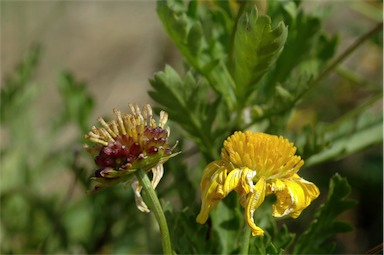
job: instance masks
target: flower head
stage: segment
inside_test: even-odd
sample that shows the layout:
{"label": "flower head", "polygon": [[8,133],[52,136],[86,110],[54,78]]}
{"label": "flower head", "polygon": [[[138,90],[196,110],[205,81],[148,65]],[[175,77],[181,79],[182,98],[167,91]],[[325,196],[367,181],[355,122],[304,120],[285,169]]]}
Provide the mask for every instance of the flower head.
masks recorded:
{"label": "flower head", "polygon": [[262,133],[247,131],[245,133],[241,132],[236,132],[225,141],[221,153],[222,159],[211,162],[204,170],[201,182],[202,197],[202,205],[200,213],[197,218],[197,222],[204,224],[208,218],[209,212],[216,208],[219,201],[227,196],[231,191],[235,190],[239,195],[241,204],[245,210],[246,221],[252,231],[252,236],[262,236],[264,232],[260,227],[256,226],[253,217],[255,211],[263,202],[266,196],[273,193],[277,199],[273,206],[272,216],[279,217],[288,215],[296,219],[304,209],[319,195],[319,191],[316,185],[301,178],[297,173],[304,162],[300,156],[295,155],[296,151],[296,147],[285,138]]}
{"label": "flower head", "polygon": [[168,117],[167,113],[163,111],[160,112],[160,119],[158,123],[154,120],[151,107],[147,105],[141,109],[136,105],[129,104],[131,113],[123,116],[119,110],[113,109],[117,119],[107,123],[101,118],[98,119],[102,127],[98,128],[95,127],[84,137],[95,144],[91,147],[84,145],[87,149],[94,157],[95,162],[98,167],[91,179],[94,185],[93,191],[97,191],[103,188],[115,185],[121,182],[126,182],[132,185],[135,195],[137,205],[140,210],[145,212],[149,211],[140,194],[141,186],[133,173],[138,169],[144,169],[145,172],[152,171],[153,175],[152,185],[155,189],[163,174],[163,163],[178,153],[171,153],[176,145],[170,146],[168,142],[170,131],[169,127],[165,127]]}

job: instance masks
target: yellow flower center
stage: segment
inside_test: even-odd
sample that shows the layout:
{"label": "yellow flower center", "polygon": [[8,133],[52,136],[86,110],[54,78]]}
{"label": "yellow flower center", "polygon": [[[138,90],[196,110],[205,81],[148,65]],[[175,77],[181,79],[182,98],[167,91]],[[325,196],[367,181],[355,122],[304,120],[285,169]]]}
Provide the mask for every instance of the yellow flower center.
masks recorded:
{"label": "yellow flower center", "polygon": [[257,172],[254,179],[257,180],[264,175],[267,179],[282,178],[295,174],[304,163],[300,156],[295,155],[296,151],[296,147],[286,139],[279,137],[263,133],[254,133],[248,130],[245,133],[241,132],[236,132],[225,141],[221,154],[224,162],[231,163],[233,164],[235,168],[246,167]]}

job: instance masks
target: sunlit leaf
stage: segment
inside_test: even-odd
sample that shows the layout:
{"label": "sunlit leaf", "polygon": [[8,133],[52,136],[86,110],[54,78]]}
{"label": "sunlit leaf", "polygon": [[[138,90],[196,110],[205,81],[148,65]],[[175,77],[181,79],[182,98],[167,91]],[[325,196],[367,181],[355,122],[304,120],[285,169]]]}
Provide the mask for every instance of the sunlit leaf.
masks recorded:
{"label": "sunlit leaf", "polygon": [[255,88],[258,82],[274,63],[283,49],[287,36],[288,30],[282,21],[273,30],[271,27],[271,21],[270,17],[259,14],[256,8],[254,8],[244,13],[239,20],[235,36],[235,70],[236,92],[239,100],[244,100]]}

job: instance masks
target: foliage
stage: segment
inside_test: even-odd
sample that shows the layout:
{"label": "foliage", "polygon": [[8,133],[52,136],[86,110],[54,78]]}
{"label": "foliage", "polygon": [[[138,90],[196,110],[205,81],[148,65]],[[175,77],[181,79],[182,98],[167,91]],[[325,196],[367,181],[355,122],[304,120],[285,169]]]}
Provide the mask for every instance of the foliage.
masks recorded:
{"label": "foliage", "polygon": [[319,254],[332,253],[336,244],[328,244],[324,242],[336,233],[351,231],[352,227],[347,223],[336,220],[337,216],[348,209],[352,208],[356,205],[356,201],[346,199],[351,192],[351,188],[346,179],[337,174],[332,177],[330,183],[327,201],[320,207],[316,214],[313,222],[307,230],[299,238],[293,252],[295,254],[303,254],[314,253]]}
{"label": "foliage", "polygon": [[[299,254],[330,253],[337,249],[336,234],[354,230],[351,225],[339,219],[342,215],[355,207],[357,203],[349,198],[357,188],[362,189],[368,179],[378,187],[382,183],[382,160],[366,160],[366,169],[357,173],[341,172],[354,178],[355,187],[346,178],[334,173],[335,169],[332,164],[382,143],[383,135],[382,88],[337,66],[341,60],[354,52],[348,50],[336,56],[341,38],[325,33],[326,13],[308,13],[299,1],[268,1],[268,9],[259,4],[264,1],[193,1],[169,0],[157,2],[157,13],[169,37],[182,55],[185,71],[167,65],[150,79],[151,89],[148,93],[157,104],[156,112],[163,110],[169,113],[173,139],[178,140],[181,154],[166,163],[164,180],[157,191],[162,200],[169,226],[174,250],[181,254],[237,254],[243,251],[242,246],[246,232],[242,209],[235,194],[227,196],[211,214],[207,223],[203,225],[195,223],[201,201],[199,185],[202,171],[208,162],[219,158],[223,141],[236,130],[251,130],[286,136],[294,142],[306,164],[304,171],[314,183],[319,183],[321,198],[296,220],[300,225],[292,225],[292,219],[277,220],[271,216],[271,205],[274,201],[270,197],[258,210],[254,220],[265,230],[265,237],[250,238],[249,254]],[[89,185],[89,174],[94,169],[89,159],[80,148],[84,135],[90,127],[95,102],[85,83],[78,80],[71,71],[59,72],[56,88],[61,100],[56,107],[54,116],[42,116],[37,104],[45,87],[36,80],[35,75],[40,59],[44,55],[40,47],[34,47],[2,83],[0,98],[1,130],[6,135],[1,148],[1,249],[1,253],[158,253],[161,249],[154,217],[139,213],[136,209],[133,194],[119,187],[108,189],[95,195],[84,195]],[[330,92],[326,80],[330,71],[336,71],[346,80],[367,85],[363,99],[357,93],[354,104],[328,118],[320,113],[324,110],[315,102],[324,101],[331,105]],[[308,113],[317,115],[312,121],[307,120]],[[370,34],[377,37],[380,26]],[[65,135],[69,129],[73,132],[69,139]]]}
{"label": "foliage", "polygon": [[[319,164],[325,161],[341,158],[378,143],[382,142],[382,112],[377,112],[377,104],[382,97],[376,96],[368,100],[354,110],[346,113],[333,123],[321,122],[316,123],[316,127],[305,126],[302,131],[292,133],[286,127],[294,111],[318,82],[334,57],[338,40],[338,36],[329,36],[322,31],[322,22],[324,17],[305,13],[298,2],[291,2],[284,4],[273,2],[268,10],[272,17],[280,17],[281,20],[271,20],[270,16],[263,15],[249,3],[239,3],[237,15],[230,3],[216,2],[208,11],[211,15],[204,15],[207,11],[206,6],[169,0],[158,2],[158,14],[168,34],[182,54],[186,63],[186,72],[183,77],[168,65],[151,80],[152,90],[149,95],[170,113],[170,117],[181,127],[182,134],[194,141],[206,162],[218,158],[218,149],[225,138],[235,130],[251,129],[266,132],[278,133],[296,137],[300,153],[308,160],[307,165]],[[236,254],[240,250],[242,222],[239,218],[241,214],[234,197],[228,197],[211,215],[209,242],[217,249],[199,251],[205,253]],[[314,230],[312,225],[308,231],[313,234],[309,237],[307,232],[299,237],[295,247],[291,247],[294,253],[301,252],[308,253],[329,252],[321,242],[339,231],[351,230],[348,224],[334,222],[339,213],[332,199],[340,202],[349,192],[335,194],[334,190],[346,190],[348,186],[345,179],[342,183],[336,176],[331,182],[329,197],[318,217],[327,217],[328,227],[321,225],[323,232]],[[278,254],[284,252],[293,241],[295,234],[289,231],[285,225],[281,226],[281,231],[273,231],[272,222],[270,231],[265,238],[256,238],[249,252]],[[197,250],[187,250],[184,243],[181,250],[175,250],[182,253],[195,253]],[[305,241],[306,237],[319,242],[315,245]],[[216,29],[218,20],[226,25]],[[223,120],[227,120],[226,125],[220,125]],[[198,240],[196,236],[189,240]]]}

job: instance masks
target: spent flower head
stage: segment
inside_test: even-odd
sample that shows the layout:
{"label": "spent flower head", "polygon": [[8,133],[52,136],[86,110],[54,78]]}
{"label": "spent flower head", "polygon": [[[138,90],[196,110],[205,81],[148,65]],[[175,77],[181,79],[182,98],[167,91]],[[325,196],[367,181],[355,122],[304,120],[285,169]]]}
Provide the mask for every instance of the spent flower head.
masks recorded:
{"label": "spent flower head", "polygon": [[216,208],[219,201],[227,196],[231,191],[235,190],[239,195],[240,199],[240,203],[245,210],[246,221],[252,231],[252,236],[261,236],[265,233],[260,227],[256,226],[253,218],[255,210],[262,204],[266,196],[273,193],[277,199],[273,206],[272,216],[279,217],[288,215],[296,219],[301,213],[320,193],[316,185],[301,178],[297,173],[304,162],[300,156],[295,155],[296,151],[296,147],[285,138],[258,132],[245,131],[245,133],[241,132],[236,132],[225,141],[221,153],[222,159],[211,162],[204,170],[200,186],[202,191],[202,205],[200,213],[197,218],[197,222],[203,224],[207,221],[209,212]]}
{"label": "spent flower head", "polygon": [[90,192],[94,192],[106,187],[112,186],[122,182],[132,185],[135,195],[136,202],[138,209],[144,212],[149,212],[148,208],[144,202],[140,194],[142,188],[134,174],[138,169],[142,169],[146,172],[152,171],[153,175],[152,184],[155,189],[163,174],[163,163],[177,154],[172,152],[176,145],[171,146],[168,142],[170,131],[169,127],[165,127],[168,117],[167,112],[161,111],[158,123],[154,120],[150,105],[146,105],[141,109],[136,105],[129,104],[131,113],[123,115],[119,110],[113,109],[116,119],[107,123],[102,117],[98,119],[102,127],[92,127],[91,131],[84,137],[94,144],[91,146],[85,145],[86,149],[94,156],[94,160],[98,168],[91,179],[94,187]]}

